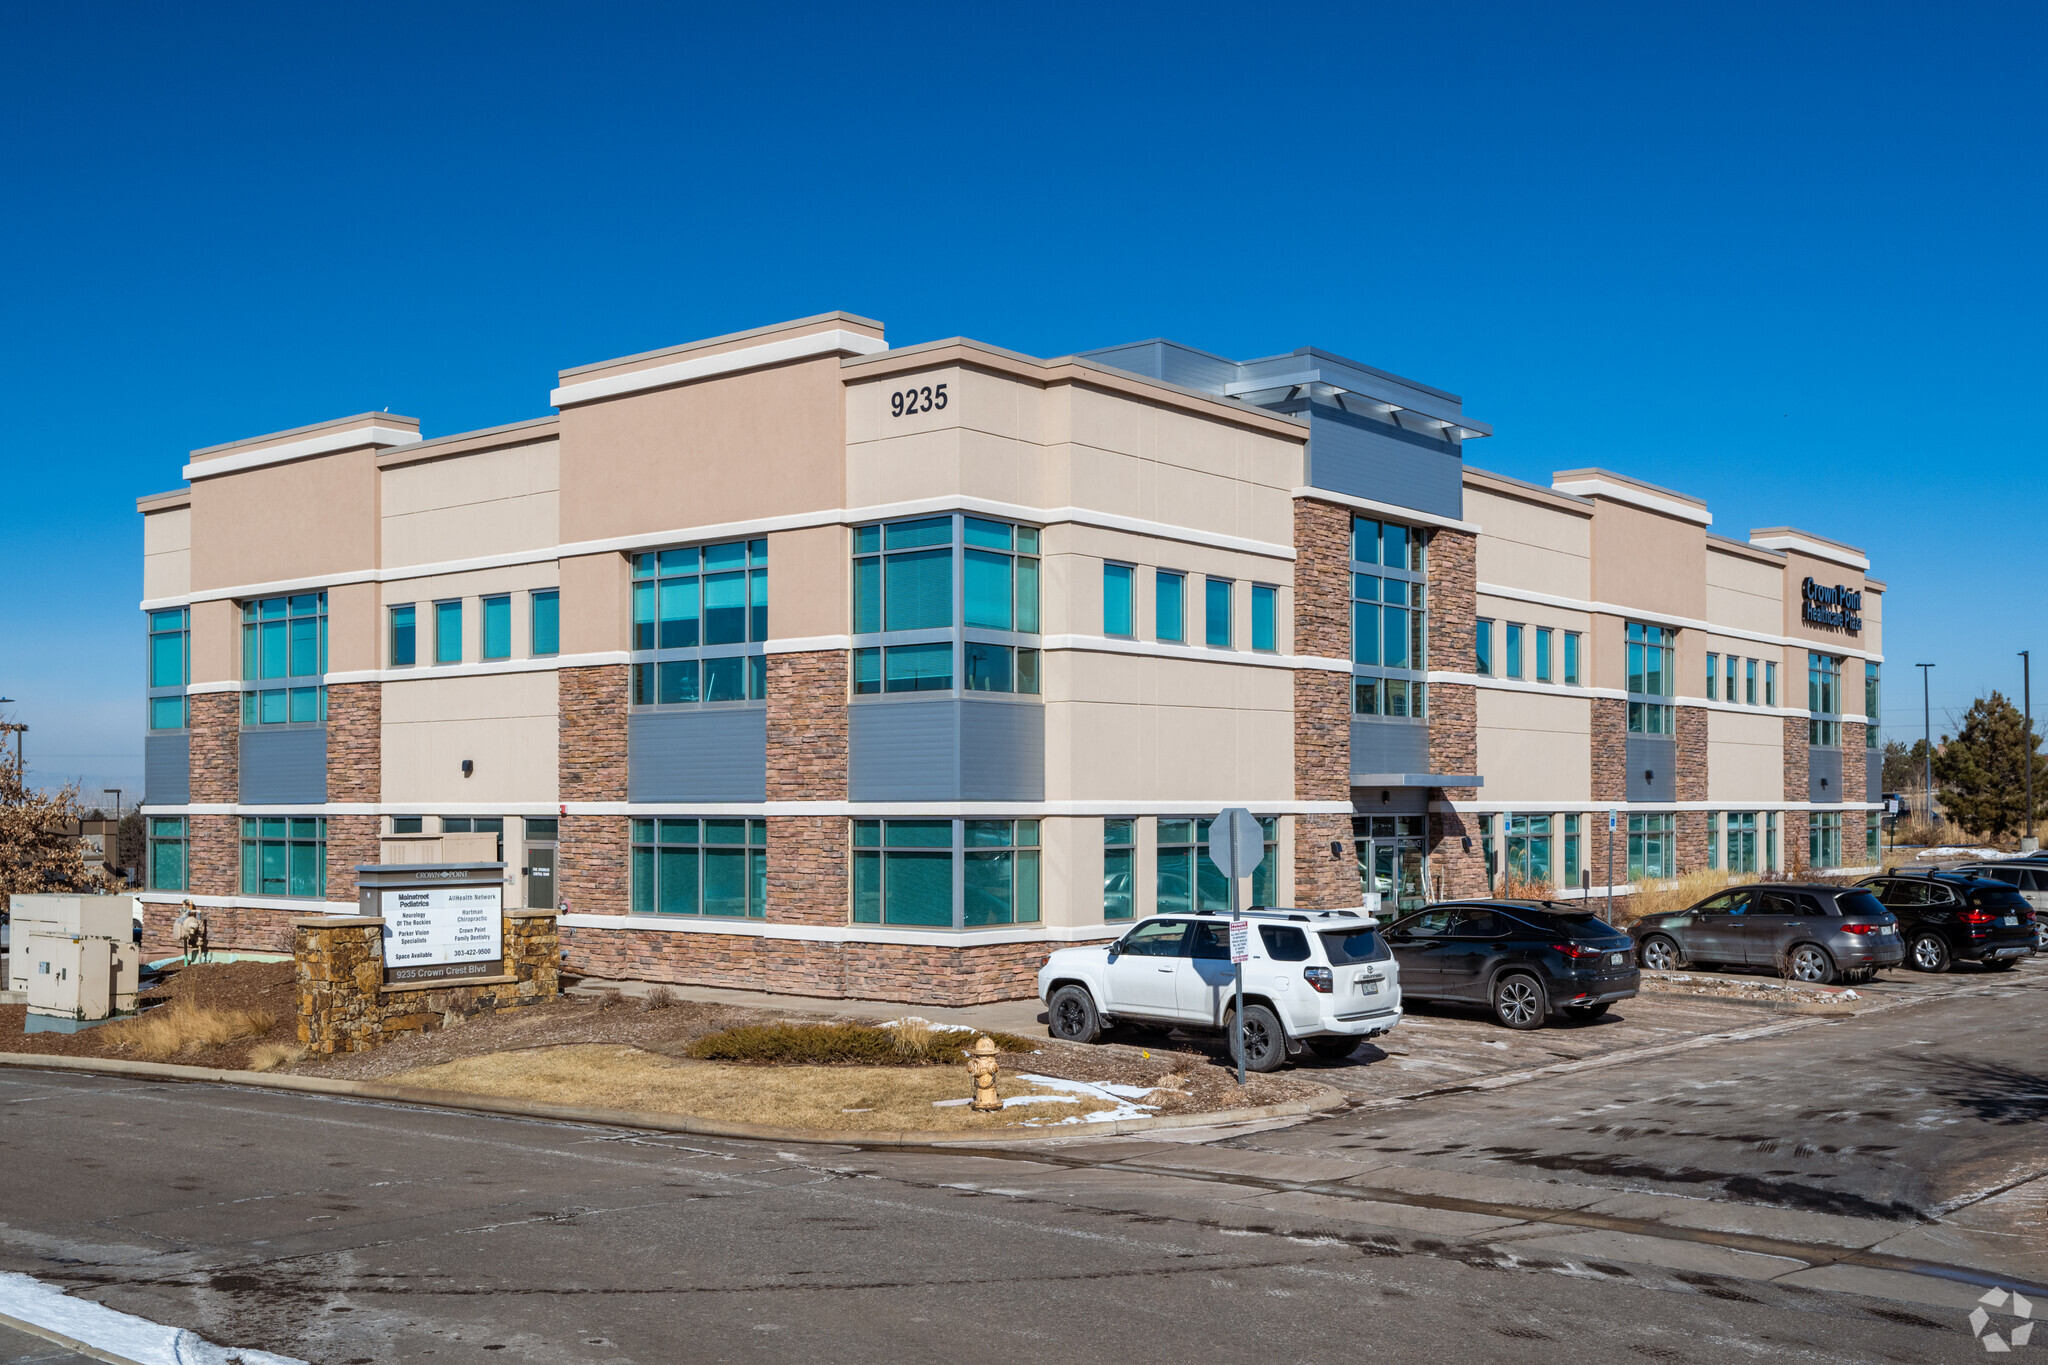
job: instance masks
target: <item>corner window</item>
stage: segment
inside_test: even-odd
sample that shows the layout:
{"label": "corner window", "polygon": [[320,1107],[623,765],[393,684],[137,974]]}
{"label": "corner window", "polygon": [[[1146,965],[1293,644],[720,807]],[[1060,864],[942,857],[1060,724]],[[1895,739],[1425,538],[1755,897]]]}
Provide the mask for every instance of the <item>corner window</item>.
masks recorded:
{"label": "corner window", "polygon": [[730,918],[766,918],[766,824],[762,819],[637,819],[632,820],[631,909],[633,914],[675,914]]}
{"label": "corner window", "polygon": [[511,652],[511,599],[509,595],[494,595],[481,598],[482,625],[481,658],[487,661],[509,659]]}
{"label": "corner window", "polygon": [[1134,918],[1135,836],[1135,821],[1131,819],[1104,819],[1104,846],[1103,917],[1105,921],[1128,920]]}
{"label": "corner window", "polygon": [[[853,627],[857,638],[853,656],[853,690],[856,696],[909,692],[1001,692],[1034,695],[1040,691],[1040,529],[964,515],[947,515],[856,527],[853,532],[854,578]],[[957,559],[964,567],[956,613],[954,567]],[[1105,577],[1106,612],[1109,579]]]}
{"label": "corner window", "polygon": [[1163,642],[1184,643],[1186,639],[1185,626],[1185,574],[1158,569],[1154,574],[1155,590],[1155,631],[1157,639]]}
{"label": "corner window", "polygon": [[459,599],[434,602],[435,642],[435,664],[440,665],[460,664],[463,659],[463,602]]}
{"label": "corner window", "polygon": [[413,666],[416,661],[416,607],[412,604],[394,606],[389,609],[390,637],[390,662],[393,667]]}
{"label": "corner window", "polygon": [[[1205,819],[1159,819],[1157,823],[1156,914],[1229,910],[1229,883],[1206,855],[1212,821]],[[1264,856],[1251,878],[1250,904],[1259,907],[1275,903],[1276,819],[1262,816],[1259,821],[1265,840]]]}
{"label": "corner window", "polygon": [[559,654],[559,589],[534,591],[530,596],[530,638],[531,654],[537,658]]}
{"label": "corner window", "polygon": [[187,889],[188,872],[186,823],[184,817],[151,817],[148,822],[147,883],[154,890],[182,891]]}
{"label": "corner window", "polygon": [[1673,694],[1676,632],[1659,626],[1630,622],[1627,627],[1628,730],[1632,733],[1675,734],[1674,707],[1669,700]]}
{"label": "corner window", "polygon": [[282,897],[325,898],[325,819],[321,817],[246,817],[241,820],[241,894]]}
{"label": "corner window", "polygon": [[1251,589],[1252,627],[1252,650],[1262,652],[1276,652],[1277,626],[1277,591],[1274,587],[1254,584]]}
{"label": "corner window", "polygon": [[[855,820],[853,832],[853,920],[858,923],[954,928],[1037,922],[1040,916],[1039,822],[1035,820],[936,820]],[[954,897],[957,867],[960,897]]]}
{"label": "corner window", "polygon": [[243,679],[247,681],[312,678],[326,673],[327,632],[327,595],[323,592],[249,601],[243,604]]}
{"label": "corner window", "polygon": [[1127,637],[1134,636],[1133,592],[1132,588],[1134,571],[1130,565],[1106,562],[1103,566],[1103,628],[1105,635]]}
{"label": "corner window", "polygon": [[1232,605],[1234,581],[1208,576],[1205,580],[1205,643],[1210,647],[1230,648],[1233,640]]}
{"label": "corner window", "polygon": [[[765,698],[766,665],[764,644],[768,627],[767,540],[759,539],[638,553],[633,557],[631,706],[645,707],[758,702]],[[549,605],[550,637],[559,635],[552,625],[559,600]],[[558,637],[547,641],[558,649]]]}
{"label": "corner window", "polygon": [[[187,728],[186,696],[183,690],[189,683],[189,613],[186,607],[149,613],[148,685],[151,690],[148,705],[150,730],[174,730]],[[162,694],[159,689],[178,689],[174,693]]]}

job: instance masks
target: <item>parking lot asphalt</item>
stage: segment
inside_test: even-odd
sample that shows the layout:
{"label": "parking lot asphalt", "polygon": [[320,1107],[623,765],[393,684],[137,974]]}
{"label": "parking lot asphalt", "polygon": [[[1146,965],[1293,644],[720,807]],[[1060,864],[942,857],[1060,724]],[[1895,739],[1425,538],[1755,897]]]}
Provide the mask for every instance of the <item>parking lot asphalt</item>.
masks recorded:
{"label": "parking lot asphalt", "polygon": [[[1940,1361],[1982,1354],[1965,1319],[1989,1283],[2048,1279],[2040,1228],[2048,1159],[2034,1135],[2047,1105],[2048,1043],[2036,1027],[2048,971],[2035,963],[1991,981],[1957,973],[1895,1007],[1847,1020],[1742,1013],[1773,1032],[1739,1028],[1513,1071],[1403,1102],[1372,1097],[1331,1118],[1263,1132],[1050,1142],[1034,1152],[879,1151],[718,1141],[289,1094],[27,1070],[0,1071],[0,1166],[35,1173],[3,1206],[0,1265],[216,1341],[320,1362],[445,1361],[891,1360],[1105,1356],[1143,1361],[1239,1354],[1525,1360],[1533,1349],[1595,1362],[1751,1359]],[[1443,1012],[1445,1033],[1497,1026]]]}

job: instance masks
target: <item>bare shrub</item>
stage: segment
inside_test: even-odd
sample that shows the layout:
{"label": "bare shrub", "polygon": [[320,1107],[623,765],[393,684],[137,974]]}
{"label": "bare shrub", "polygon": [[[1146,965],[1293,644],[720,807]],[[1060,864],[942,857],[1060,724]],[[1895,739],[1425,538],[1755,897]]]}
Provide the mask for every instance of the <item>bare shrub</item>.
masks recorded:
{"label": "bare shrub", "polygon": [[[923,1035],[922,1045],[906,1044],[899,1028],[846,1024],[782,1024],[741,1026],[701,1038],[691,1044],[687,1055],[703,1060],[779,1065],[818,1064],[856,1064],[894,1066],[958,1064],[978,1034],[970,1030],[935,1031],[919,1019]],[[1005,1053],[1029,1052],[1038,1048],[1037,1042],[1015,1035],[992,1031],[986,1035]]]}
{"label": "bare shrub", "polygon": [[621,1005],[625,998],[624,993],[616,987],[607,987],[595,992],[595,1002],[600,1010],[607,1010],[615,1008]]}
{"label": "bare shrub", "polygon": [[297,1044],[275,1043],[264,1043],[251,1049],[245,1063],[245,1069],[258,1072],[266,1072],[281,1066],[293,1065],[305,1059],[309,1052],[306,1048]]}
{"label": "bare shrub", "polygon": [[1731,884],[1732,875],[1722,870],[1696,869],[1669,883],[1644,881],[1635,884],[1622,904],[1617,906],[1614,918],[1622,928],[1647,916],[1683,910],[1711,896]]}
{"label": "bare shrub", "polygon": [[921,1062],[929,1058],[936,1033],[927,1020],[916,1017],[904,1017],[893,1022],[890,1032],[897,1055],[907,1061]]}
{"label": "bare shrub", "polygon": [[652,1011],[668,1009],[677,1004],[677,996],[668,986],[655,986],[642,997],[642,1008],[647,1011]]}
{"label": "bare shrub", "polygon": [[276,1022],[276,1016],[268,1011],[201,1006],[185,997],[136,1017],[105,1026],[102,1036],[108,1043],[145,1061],[167,1061],[184,1052],[203,1050],[264,1033]]}
{"label": "bare shrub", "polygon": [[1525,879],[1511,871],[1502,881],[1499,895],[1502,899],[1542,901],[1556,899],[1556,888],[1548,882]]}

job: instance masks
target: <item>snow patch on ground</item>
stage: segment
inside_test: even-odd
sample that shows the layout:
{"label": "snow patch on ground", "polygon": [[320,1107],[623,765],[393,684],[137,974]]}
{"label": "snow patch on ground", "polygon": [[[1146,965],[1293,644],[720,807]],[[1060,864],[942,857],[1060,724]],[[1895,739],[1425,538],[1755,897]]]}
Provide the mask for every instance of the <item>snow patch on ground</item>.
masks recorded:
{"label": "snow patch on ground", "polygon": [[157,1324],[63,1292],[19,1273],[0,1272],[0,1313],[112,1355],[123,1357],[140,1365],[272,1365],[306,1365],[303,1361],[262,1351],[222,1348],[186,1330]]}
{"label": "snow patch on ground", "polygon": [[921,1026],[933,1032],[945,1033],[952,1032],[978,1032],[982,1031],[971,1026],[956,1024],[936,1023],[917,1016],[906,1016],[899,1019],[884,1022],[879,1027],[888,1028],[911,1025]]}

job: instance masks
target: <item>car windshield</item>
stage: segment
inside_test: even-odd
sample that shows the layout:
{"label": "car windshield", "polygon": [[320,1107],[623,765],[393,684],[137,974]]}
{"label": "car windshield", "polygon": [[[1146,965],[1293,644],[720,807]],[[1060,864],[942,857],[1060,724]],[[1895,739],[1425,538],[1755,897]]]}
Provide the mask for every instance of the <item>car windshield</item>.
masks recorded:
{"label": "car windshield", "polygon": [[1387,955],[1376,930],[1362,929],[1327,931],[1320,934],[1329,960],[1333,966],[1343,966],[1379,960]]}
{"label": "car windshield", "polygon": [[2001,885],[1994,888],[1987,887],[1971,891],[1967,902],[1972,908],[2001,911],[2027,911],[2030,907],[2023,895],[2014,888]]}
{"label": "car windshield", "polygon": [[1890,913],[1880,901],[1867,890],[1854,890],[1837,894],[1836,903],[1842,915],[1849,917],[1883,917]]}

